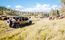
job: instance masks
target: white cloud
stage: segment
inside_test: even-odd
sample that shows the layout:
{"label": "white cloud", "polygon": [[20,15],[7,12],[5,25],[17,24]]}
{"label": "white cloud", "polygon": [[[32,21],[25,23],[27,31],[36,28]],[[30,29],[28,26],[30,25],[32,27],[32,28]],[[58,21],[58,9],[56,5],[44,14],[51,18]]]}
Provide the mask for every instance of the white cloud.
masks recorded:
{"label": "white cloud", "polygon": [[36,7],[37,10],[38,8],[38,11],[46,11],[50,10],[50,5],[48,4],[37,4]]}
{"label": "white cloud", "polygon": [[27,8],[23,11],[34,11],[32,12],[36,11],[40,11],[39,12],[43,11],[47,11],[50,10],[50,5],[48,4],[35,4],[37,5],[32,8]]}
{"label": "white cloud", "polygon": [[15,8],[15,10],[21,11],[23,8],[24,7],[20,5],[16,5]]}
{"label": "white cloud", "polygon": [[23,11],[32,11],[35,12],[33,11],[37,12],[36,11],[40,12],[43,11],[47,11],[51,9],[49,7],[51,6],[48,4],[35,4],[37,5],[32,8],[24,8]]}
{"label": "white cloud", "polygon": [[10,8],[12,6],[8,5],[7,4],[7,8]]}
{"label": "white cloud", "polygon": [[15,8],[22,8],[24,7],[20,5],[16,5]]}
{"label": "white cloud", "polygon": [[58,5],[52,5],[52,7],[50,8],[57,9],[58,7]]}
{"label": "white cloud", "polygon": [[16,9],[22,11],[28,11],[31,12],[29,11],[34,12],[39,11],[37,12],[46,11],[47,12],[51,10],[51,8],[56,9],[58,9],[58,5],[54,5],[46,4],[37,4],[33,7],[29,8],[24,8],[23,6],[19,5],[16,6]]}

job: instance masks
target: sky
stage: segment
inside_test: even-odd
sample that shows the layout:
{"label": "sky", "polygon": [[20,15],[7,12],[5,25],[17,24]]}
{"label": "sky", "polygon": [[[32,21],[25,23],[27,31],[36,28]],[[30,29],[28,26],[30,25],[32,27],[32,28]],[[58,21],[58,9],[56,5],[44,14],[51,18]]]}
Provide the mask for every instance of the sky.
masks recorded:
{"label": "sky", "polygon": [[0,0],[0,6],[4,6],[9,8],[13,8],[17,10],[24,11],[47,11],[51,9],[52,7],[53,9],[56,8],[60,7],[60,1],[58,0]]}

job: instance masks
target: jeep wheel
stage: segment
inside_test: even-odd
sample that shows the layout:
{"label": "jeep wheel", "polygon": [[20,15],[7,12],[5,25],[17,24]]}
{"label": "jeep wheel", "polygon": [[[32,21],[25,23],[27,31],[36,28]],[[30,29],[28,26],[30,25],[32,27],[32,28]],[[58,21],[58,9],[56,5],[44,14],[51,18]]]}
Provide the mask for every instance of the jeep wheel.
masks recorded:
{"label": "jeep wheel", "polygon": [[32,21],[29,21],[29,24],[32,24]]}

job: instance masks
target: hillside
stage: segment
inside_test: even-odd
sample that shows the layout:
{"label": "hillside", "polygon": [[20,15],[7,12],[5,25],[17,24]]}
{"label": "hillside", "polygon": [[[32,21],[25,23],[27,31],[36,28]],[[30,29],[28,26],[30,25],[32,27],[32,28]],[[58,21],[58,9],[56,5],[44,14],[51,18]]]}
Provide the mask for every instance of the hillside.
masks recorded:
{"label": "hillside", "polygon": [[48,20],[48,18],[43,18],[45,19],[41,19],[37,21],[34,21],[35,24],[23,27],[24,28],[11,28],[6,25],[7,24],[2,21],[0,21],[0,40],[65,40],[65,19],[55,20]]}
{"label": "hillside", "polygon": [[1,6],[0,7],[0,15],[19,15],[16,13],[17,11],[12,9]]}

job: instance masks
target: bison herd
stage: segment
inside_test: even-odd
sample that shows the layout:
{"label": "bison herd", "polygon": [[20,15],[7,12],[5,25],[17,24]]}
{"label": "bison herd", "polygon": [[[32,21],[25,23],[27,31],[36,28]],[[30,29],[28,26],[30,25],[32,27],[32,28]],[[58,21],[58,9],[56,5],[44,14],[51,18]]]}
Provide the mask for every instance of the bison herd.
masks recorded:
{"label": "bison herd", "polygon": [[55,17],[57,16],[51,16],[50,15],[49,20],[59,19],[63,19],[65,17],[63,16]]}

